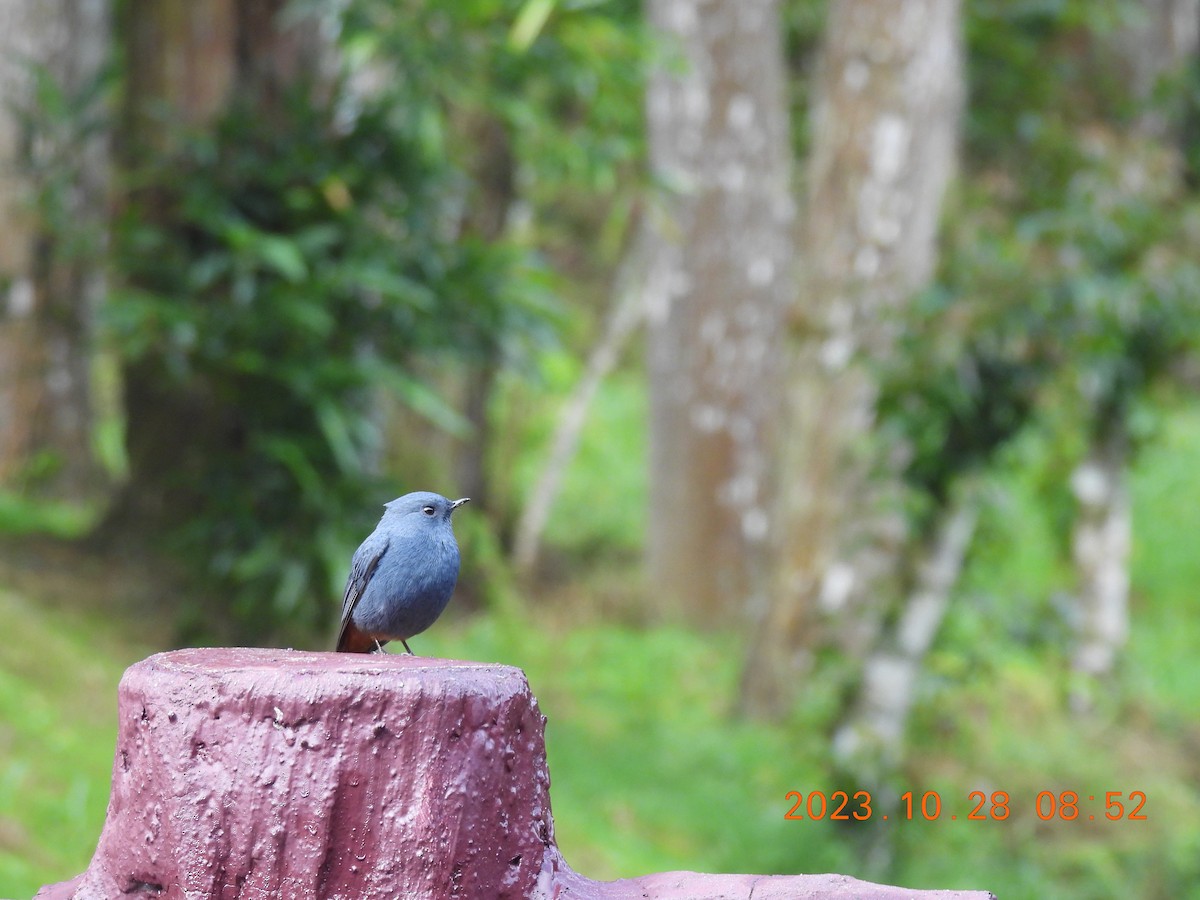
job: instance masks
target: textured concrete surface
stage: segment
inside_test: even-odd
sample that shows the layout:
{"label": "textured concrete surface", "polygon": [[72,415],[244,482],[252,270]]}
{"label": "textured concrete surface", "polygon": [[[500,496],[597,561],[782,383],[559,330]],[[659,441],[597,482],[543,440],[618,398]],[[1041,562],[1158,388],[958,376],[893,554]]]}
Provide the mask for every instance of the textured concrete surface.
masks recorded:
{"label": "textured concrete surface", "polygon": [[403,896],[531,896],[546,848],[552,841],[541,717],[523,674],[518,669],[420,658],[209,648],[156,655],[128,669],[119,688],[119,727],[108,816],[93,860],[71,897],[102,898],[122,896],[388,898]]}
{"label": "textured concrete surface", "polygon": [[709,875],[673,872],[613,882],[594,882],[571,871],[554,844],[542,716],[522,672],[512,667],[407,656],[340,654],[248,649],[198,649],[159,654],[129,668],[119,687],[119,726],[109,813],[88,871],[73,880],[41,889],[41,900],[94,900],[123,897],[194,898],[355,898],[543,898],[547,900],[754,900],[833,898],[985,900],[987,893],[915,891],[869,884],[837,875],[793,876]]}

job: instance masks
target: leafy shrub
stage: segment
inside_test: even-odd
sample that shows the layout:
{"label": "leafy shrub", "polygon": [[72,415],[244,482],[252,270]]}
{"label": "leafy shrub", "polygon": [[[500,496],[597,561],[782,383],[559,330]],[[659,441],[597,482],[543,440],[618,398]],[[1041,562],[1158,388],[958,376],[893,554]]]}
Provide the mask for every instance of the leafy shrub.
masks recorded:
{"label": "leafy shrub", "polygon": [[355,540],[370,526],[386,488],[377,485],[382,396],[390,394],[446,426],[456,415],[415,373],[417,360],[482,354],[539,322],[542,292],[530,289],[522,256],[508,245],[458,239],[445,199],[456,172],[415,136],[401,109],[379,105],[361,109],[347,122],[336,120],[337,101],[322,106],[298,89],[276,116],[237,106],[207,133],[179,136],[178,152],[139,170],[116,234],[116,258],[123,285],[106,308],[108,328],[126,364],[127,397],[150,391],[156,403],[127,402],[131,447],[141,432],[175,428],[174,445],[160,441],[155,452],[170,458],[146,463],[131,451],[133,491],[161,491],[172,542],[227,590],[232,614],[244,635],[255,636],[279,622],[317,626],[328,618]]}

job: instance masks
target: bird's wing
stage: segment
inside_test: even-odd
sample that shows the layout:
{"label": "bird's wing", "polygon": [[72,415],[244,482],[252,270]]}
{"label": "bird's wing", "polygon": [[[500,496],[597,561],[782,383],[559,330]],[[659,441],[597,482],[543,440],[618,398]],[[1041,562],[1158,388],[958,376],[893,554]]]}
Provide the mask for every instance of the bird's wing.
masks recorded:
{"label": "bird's wing", "polygon": [[358,549],[353,557],[351,571],[347,580],[342,605],[340,629],[337,646],[341,646],[355,608],[362,597],[380,561],[388,549],[389,543],[388,537],[377,532],[369,536]]}

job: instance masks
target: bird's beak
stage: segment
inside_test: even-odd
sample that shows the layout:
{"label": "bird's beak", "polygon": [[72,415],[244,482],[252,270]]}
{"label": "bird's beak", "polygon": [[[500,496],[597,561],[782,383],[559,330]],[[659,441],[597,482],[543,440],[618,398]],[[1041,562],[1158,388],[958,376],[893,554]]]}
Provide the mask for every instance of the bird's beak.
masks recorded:
{"label": "bird's beak", "polygon": [[452,502],[450,508],[452,512],[465,503],[469,502],[470,498],[462,498]]}

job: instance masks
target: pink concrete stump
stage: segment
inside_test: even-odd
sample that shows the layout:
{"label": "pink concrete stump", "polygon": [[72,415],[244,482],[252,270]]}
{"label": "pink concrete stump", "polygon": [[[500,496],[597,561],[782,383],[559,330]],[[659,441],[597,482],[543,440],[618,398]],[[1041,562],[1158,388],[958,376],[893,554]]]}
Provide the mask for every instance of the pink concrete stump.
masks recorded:
{"label": "pink concrete stump", "polygon": [[836,875],[772,876],[665,873],[613,882],[592,882],[569,869],[554,843],[542,715],[522,671],[511,667],[398,655],[361,655],[244,649],[197,649],[158,654],[129,668],[119,687],[119,726],[108,815],[93,858],[83,875],[37,892],[44,900],[107,900],[120,897],[375,900],[402,898],[536,898],[543,900],[789,900],[828,898],[987,900],[987,892],[919,891],[876,885]]}

